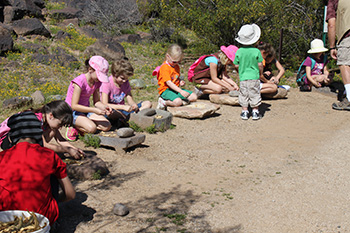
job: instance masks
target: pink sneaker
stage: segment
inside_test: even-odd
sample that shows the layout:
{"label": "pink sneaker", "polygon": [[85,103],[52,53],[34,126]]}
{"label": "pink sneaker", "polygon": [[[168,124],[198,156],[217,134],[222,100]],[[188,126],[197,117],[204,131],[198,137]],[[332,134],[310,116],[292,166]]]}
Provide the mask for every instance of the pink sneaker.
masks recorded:
{"label": "pink sneaker", "polygon": [[67,128],[66,133],[66,139],[70,141],[76,141],[78,138],[79,132],[76,128],[72,127],[68,127],[70,128]]}

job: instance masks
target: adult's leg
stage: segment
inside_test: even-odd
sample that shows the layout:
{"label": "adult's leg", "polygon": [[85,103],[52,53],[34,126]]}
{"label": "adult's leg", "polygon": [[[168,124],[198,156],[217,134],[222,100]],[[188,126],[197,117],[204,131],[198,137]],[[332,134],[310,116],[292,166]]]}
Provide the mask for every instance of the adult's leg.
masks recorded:
{"label": "adult's leg", "polygon": [[350,100],[350,66],[346,65],[340,65],[339,67],[341,72],[342,78],[345,88],[346,92],[346,96],[349,102]]}
{"label": "adult's leg", "polygon": [[262,83],[261,86],[261,91],[260,89],[261,94],[275,94],[277,91],[277,87],[278,89],[277,85],[276,85],[272,83]]}

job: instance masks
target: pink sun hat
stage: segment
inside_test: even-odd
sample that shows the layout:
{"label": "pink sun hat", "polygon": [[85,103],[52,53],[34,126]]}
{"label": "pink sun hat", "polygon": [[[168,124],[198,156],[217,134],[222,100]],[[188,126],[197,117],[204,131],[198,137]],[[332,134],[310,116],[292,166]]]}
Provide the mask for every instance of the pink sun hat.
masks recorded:
{"label": "pink sun hat", "polygon": [[235,55],[238,49],[239,48],[233,45],[229,45],[228,47],[222,46],[221,45],[220,50],[224,52],[227,57],[233,62],[235,58]]}
{"label": "pink sun hat", "polygon": [[92,56],[89,61],[89,65],[95,70],[99,81],[102,82],[109,82],[107,74],[108,74],[108,71],[109,65],[108,61],[101,56]]}

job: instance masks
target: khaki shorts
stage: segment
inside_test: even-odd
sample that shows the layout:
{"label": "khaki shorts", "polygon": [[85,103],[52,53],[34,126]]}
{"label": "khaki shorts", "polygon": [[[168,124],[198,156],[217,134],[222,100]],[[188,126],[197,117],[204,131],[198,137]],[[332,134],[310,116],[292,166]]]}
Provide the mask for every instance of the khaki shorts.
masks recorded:
{"label": "khaki shorts", "polygon": [[345,65],[350,66],[350,37],[346,37],[348,38],[343,39],[337,47],[337,65]]}
{"label": "khaki shorts", "polygon": [[261,103],[260,84],[260,80],[244,80],[246,81],[241,81],[240,84],[239,102],[242,107],[248,107],[249,105],[253,108],[258,107]]}

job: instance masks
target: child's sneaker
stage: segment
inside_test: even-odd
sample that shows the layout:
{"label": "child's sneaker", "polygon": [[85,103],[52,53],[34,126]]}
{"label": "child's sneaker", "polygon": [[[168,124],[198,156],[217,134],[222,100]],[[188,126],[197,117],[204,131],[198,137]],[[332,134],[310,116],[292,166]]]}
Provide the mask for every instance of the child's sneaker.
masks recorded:
{"label": "child's sneaker", "polygon": [[240,115],[242,120],[248,120],[249,116],[248,115],[248,111],[242,111],[241,115]]}
{"label": "child's sneaker", "polygon": [[252,114],[252,119],[255,120],[259,120],[260,118],[260,116],[259,111],[253,111]]}
{"label": "child's sneaker", "polygon": [[79,132],[76,128],[72,127],[68,127],[66,131],[66,139],[70,141],[76,141],[78,138]]}
{"label": "child's sneaker", "polygon": [[160,97],[159,96],[158,101],[157,109],[164,110],[166,110],[166,104],[164,99]]}

